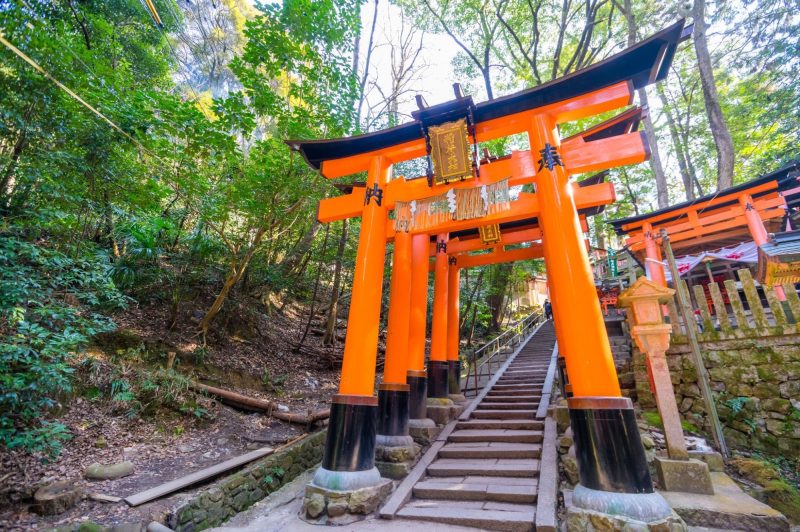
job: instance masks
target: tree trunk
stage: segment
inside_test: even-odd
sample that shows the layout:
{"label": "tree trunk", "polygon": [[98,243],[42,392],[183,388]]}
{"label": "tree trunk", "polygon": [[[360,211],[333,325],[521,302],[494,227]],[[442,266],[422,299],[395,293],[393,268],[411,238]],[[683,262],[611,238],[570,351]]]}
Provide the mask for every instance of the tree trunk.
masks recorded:
{"label": "tree trunk", "polygon": [[479,290],[482,283],[484,273],[484,269],[481,269],[471,292],[466,306],[463,312],[463,318],[460,325],[460,329],[464,329],[467,319],[472,308],[477,294]]}
{"label": "tree trunk", "polygon": [[221,290],[201,321],[198,326],[202,333],[204,342],[211,323],[221,309],[231,289],[239,280],[246,270],[263,237],[266,232],[266,228],[261,228],[257,232],[246,254],[240,261],[236,255],[233,256],[230,268],[230,272],[225,281]]}
{"label": "tree trunk", "polygon": [[[663,168],[658,141],[654,125],[648,113],[647,113],[644,120],[645,130],[649,140],[649,144],[651,155],[649,162],[655,178],[657,197],[657,202],[660,209],[669,206],[669,200],[666,176]],[[631,0],[624,0],[624,15],[627,23],[628,31],[628,46],[632,46],[638,41],[637,32],[637,26],[631,3]],[[645,108],[649,108],[649,103],[646,88],[642,88],[637,91],[639,98],[640,105]]]}
{"label": "tree trunk", "polygon": [[693,181],[688,166],[683,141],[678,130],[677,124],[671,109],[671,104],[668,100],[662,87],[658,86],[657,91],[662,103],[662,107],[666,116],[669,130],[676,153],[679,168],[684,187],[686,199],[690,200],[694,199]]}
{"label": "tree trunk", "polygon": [[338,245],[336,258],[334,264],[334,274],[333,283],[325,332],[322,343],[326,346],[333,346],[335,342],[337,318],[339,303],[341,284],[341,274],[343,258],[347,239],[347,227],[348,221],[346,219],[342,221],[342,228]]}
{"label": "tree trunk", "polygon": [[706,5],[705,0],[694,0],[692,15],[694,19],[694,25],[693,38],[703,92],[707,116],[716,148],[717,156],[717,185],[719,191],[731,187],[733,183],[734,151],[732,138],[720,106],[706,34],[707,30],[705,16]]}

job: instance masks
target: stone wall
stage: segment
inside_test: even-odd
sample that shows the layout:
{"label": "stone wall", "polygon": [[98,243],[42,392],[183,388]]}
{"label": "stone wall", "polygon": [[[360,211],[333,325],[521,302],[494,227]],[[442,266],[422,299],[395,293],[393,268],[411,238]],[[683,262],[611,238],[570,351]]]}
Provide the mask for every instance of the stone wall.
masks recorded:
{"label": "stone wall", "polygon": [[[791,334],[760,337],[705,341],[700,344],[728,446],[744,450],[757,450],[768,454],[800,459],[800,334]],[[704,403],[701,394],[689,345],[679,342],[670,348],[667,357],[679,409],[684,420],[710,433],[706,420]],[[646,410],[655,410],[655,404],[650,388],[643,354],[636,349],[632,358],[639,404]]]}
{"label": "stone wall", "polygon": [[182,502],[172,513],[168,519],[167,525],[177,531],[196,531],[220,525],[235,514],[244,510],[273,492],[322,460],[325,438],[325,430],[309,436],[279,452],[256,461],[237,473],[227,476]]}

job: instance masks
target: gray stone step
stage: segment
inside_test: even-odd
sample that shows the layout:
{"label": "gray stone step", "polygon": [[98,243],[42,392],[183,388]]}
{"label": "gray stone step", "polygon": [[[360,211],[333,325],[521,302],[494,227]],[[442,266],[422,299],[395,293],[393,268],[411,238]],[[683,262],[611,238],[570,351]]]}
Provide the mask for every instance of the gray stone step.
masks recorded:
{"label": "gray stone step", "polygon": [[534,419],[537,413],[535,409],[523,410],[500,410],[496,409],[482,410],[477,409],[472,412],[472,418],[493,419]]}
{"label": "gray stone step", "polygon": [[539,458],[541,454],[541,444],[533,443],[484,442],[464,442],[460,443],[448,443],[440,450],[438,456],[441,458]]}
{"label": "gray stone step", "polygon": [[481,402],[477,407],[478,410],[519,410],[536,409],[538,406],[538,401],[534,402],[518,402],[514,403],[504,402],[485,401]]}
{"label": "gray stone step", "polygon": [[504,459],[500,458],[464,459],[439,458],[426,468],[428,475],[432,477],[472,476],[523,477],[537,477],[539,469],[539,459]]}
{"label": "gray stone step", "polygon": [[453,431],[448,439],[448,442],[506,442],[537,443],[542,441],[543,434],[542,430],[515,429],[461,429]]}
{"label": "gray stone step", "polygon": [[535,510],[535,505],[512,505],[520,508],[516,509],[507,503],[475,501],[439,501],[425,499],[418,501],[412,501],[400,510],[397,515],[403,518],[478,528],[484,530],[512,532],[528,532],[534,530]]}
{"label": "gray stone step", "polygon": [[[492,501],[512,503],[527,503],[531,504],[536,502],[538,482],[536,478],[490,477],[436,477],[417,483],[413,489],[413,495],[419,499],[436,499],[470,501]],[[518,480],[526,483],[508,484],[512,480]],[[465,478],[472,479],[465,483]]]}
{"label": "gray stone step", "polygon": [[541,395],[531,395],[533,394],[525,395],[521,394],[517,395],[487,395],[485,400],[494,403],[518,403],[535,402],[539,402]]}
{"label": "gray stone step", "polygon": [[470,420],[457,422],[456,429],[484,429],[496,430],[500,429],[523,430],[542,430],[544,425],[543,421],[539,420],[520,420],[512,419],[508,420],[486,419],[472,419]]}

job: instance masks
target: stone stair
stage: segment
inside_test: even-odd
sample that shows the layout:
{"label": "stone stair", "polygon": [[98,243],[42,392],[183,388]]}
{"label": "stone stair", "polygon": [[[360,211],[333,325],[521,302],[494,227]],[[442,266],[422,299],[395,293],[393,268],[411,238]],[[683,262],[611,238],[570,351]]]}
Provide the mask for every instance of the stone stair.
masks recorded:
{"label": "stone stair", "polygon": [[432,460],[426,466],[413,486],[409,500],[399,507],[394,517],[404,519],[442,523],[502,531],[529,531],[535,528],[544,423],[540,401],[551,362],[555,340],[552,322],[547,322],[535,334],[482,395],[467,419],[458,420]]}

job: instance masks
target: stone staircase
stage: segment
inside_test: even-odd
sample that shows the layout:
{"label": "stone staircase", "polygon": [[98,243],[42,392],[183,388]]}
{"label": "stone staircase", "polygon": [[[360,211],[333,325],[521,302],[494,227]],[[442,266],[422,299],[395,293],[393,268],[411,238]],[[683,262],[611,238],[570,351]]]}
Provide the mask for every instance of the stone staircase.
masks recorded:
{"label": "stone staircase", "polygon": [[[536,512],[545,413],[547,404],[540,405],[552,358],[555,339],[552,322],[546,322],[506,366],[492,379],[459,419],[447,427],[431,451],[435,453],[432,460],[421,460],[416,478],[409,474],[412,484],[410,496],[393,516],[399,518],[475,527],[487,530],[518,531],[533,530]],[[549,391],[544,401],[549,402]]]}

